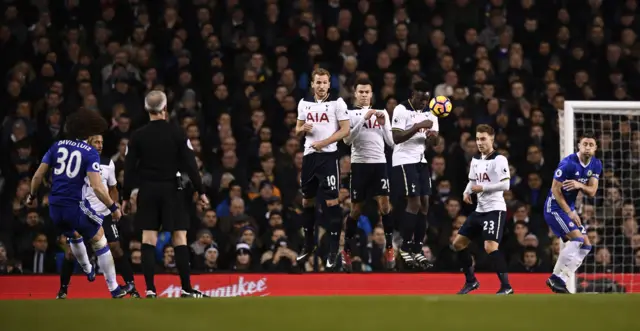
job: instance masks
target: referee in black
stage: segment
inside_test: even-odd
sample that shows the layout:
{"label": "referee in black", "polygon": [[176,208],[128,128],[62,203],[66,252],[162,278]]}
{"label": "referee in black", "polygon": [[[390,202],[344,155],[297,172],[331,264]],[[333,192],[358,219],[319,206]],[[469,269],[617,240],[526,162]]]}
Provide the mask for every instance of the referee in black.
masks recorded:
{"label": "referee in black", "polygon": [[177,178],[181,169],[192,179],[195,190],[199,193],[200,202],[208,204],[208,199],[204,193],[194,154],[187,145],[187,139],[182,129],[167,122],[167,97],[162,91],[150,91],[145,98],[145,108],[149,115],[151,122],[133,133],[129,142],[125,162],[123,211],[135,183],[139,189],[137,204],[138,209],[135,221],[142,230],[142,261],[145,280],[147,288],[146,297],[154,299],[157,295],[154,280],[157,235],[159,230],[172,232],[172,244],[174,248],[176,264],[180,277],[182,288],[181,297],[200,298],[204,296],[202,292],[192,289],[190,279],[190,253],[186,237],[189,221],[184,206],[184,201]]}

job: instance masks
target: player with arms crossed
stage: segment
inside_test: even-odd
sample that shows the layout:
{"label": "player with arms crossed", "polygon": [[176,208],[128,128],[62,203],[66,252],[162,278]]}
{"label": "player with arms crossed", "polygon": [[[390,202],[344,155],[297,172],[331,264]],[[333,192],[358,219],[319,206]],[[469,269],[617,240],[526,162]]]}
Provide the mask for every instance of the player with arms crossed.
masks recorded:
{"label": "player with arms crossed", "polygon": [[46,173],[53,167],[51,194],[49,194],[50,216],[57,230],[70,239],[70,244],[73,254],[91,283],[95,278],[95,270],[89,260],[83,238],[89,238],[96,254],[99,267],[103,271],[108,288],[113,298],[121,298],[128,293],[117,285],[114,261],[102,227],[103,217],[94,210],[88,200],[84,199],[83,192],[86,177],[99,200],[108,208],[114,221],[118,221],[122,215],[119,207],[110,197],[100,175],[100,158],[98,152],[83,140],[106,131],[107,123],[98,112],[87,110],[79,110],[67,118],[66,130],[69,140],[62,140],[54,143],[45,155],[31,182],[31,189],[27,199],[27,205],[33,200]]}
{"label": "player with arms crossed", "polygon": [[426,269],[432,266],[422,252],[422,246],[427,227],[427,217],[429,205],[429,196],[431,192],[431,180],[430,171],[425,156],[425,146],[428,137],[431,144],[436,141],[439,128],[437,117],[427,110],[429,85],[425,82],[419,81],[414,84],[411,98],[397,105],[393,111],[392,132],[393,141],[395,145],[393,150],[392,159],[394,182],[400,187],[407,200],[407,204],[401,227],[403,243],[400,249],[400,255],[405,265],[411,268],[416,267]]}
{"label": "player with arms crossed", "polygon": [[[103,216],[103,221],[102,226],[114,260],[117,273],[120,273],[127,285],[122,288],[132,297],[140,298],[140,296],[135,287],[133,271],[130,263],[124,255],[119,239],[118,226],[112,219],[111,212],[98,198],[95,192],[91,187],[88,177],[85,177],[84,195],[85,199],[89,201],[91,208]],[[113,201],[119,201],[119,196],[118,191],[116,186],[117,182],[115,172],[115,165],[111,159],[103,155],[102,156],[103,140],[102,134],[89,137],[87,141],[100,155],[100,174],[103,185],[108,188],[109,195]],[[60,277],[61,282],[61,286],[56,299],[65,299],[67,296],[67,291],[75,263],[74,260],[65,256]]]}
{"label": "player with arms crossed", "polygon": [[566,243],[565,247],[561,250],[551,276],[546,283],[553,292],[565,294],[570,293],[565,284],[572,273],[575,273],[589,253],[592,247],[585,230],[575,209],[575,203],[579,190],[590,197],[594,197],[598,189],[599,178],[602,172],[602,162],[594,156],[597,146],[594,133],[584,133],[579,142],[578,152],[570,155],[561,160],[555,172],[551,189],[546,200],[543,214],[546,222],[555,235]]}
{"label": "player with arms crossed", "polygon": [[508,279],[506,260],[499,249],[499,244],[502,238],[506,219],[506,204],[502,193],[510,188],[510,171],[507,159],[495,151],[493,146],[495,134],[494,130],[491,126],[483,124],[476,127],[476,141],[480,155],[475,155],[471,162],[469,172],[469,181],[464,192],[463,199],[467,204],[472,204],[471,194],[477,194],[477,204],[476,209],[467,219],[459,230],[452,244],[452,249],[458,252],[458,258],[466,278],[465,284],[458,294],[466,294],[479,288],[479,283],[475,277],[472,258],[467,248],[470,242],[475,238],[481,236],[484,241],[484,248],[487,253],[502,285],[496,294],[507,295],[514,293]]}
{"label": "player with arms crossed", "polygon": [[301,176],[301,188],[303,196],[303,227],[305,239],[303,250],[297,259],[298,263],[304,260],[315,251],[315,239],[314,235],[316,207],[315,198],[320,187],[323,192],[323,196],[326,200],[327,209],[322,213],[328,217],[330,239],[329,244],[329,255],[326,262],[327,269],[333,269],[336,264],[338,255],[340,232],[342,228],[342,211],[338,199],[340,174],[338,161],[337,142],[349,134],[349,117],[346,104],[342,98],[329,95],[330,83],[330,73],[324,69],[313,70],[311,86],[315,95],[303,99],[299,102],[296,133],[305,135],[304,153]]}
{"label": "player with arms crossed", "polygon": [[355,85],[356,110],[349,110],[351,126],[350,135],[343,140],[347,145],[351,145],[351,163],[350,190],[352,205],[350,213],[346,220],[345,247],[343,254],[343,265],[348,272],[351,268],[351,245],[357,230],[357,221],[360,216],[366,198],[372,197],[377,201],[382,220],[386,243],[385,257],[387,268],[393,267],[395,257],[392,244],[393,224],[390,215],[391,207],[389,199],[389,182],[387,170],[385,151],[385,145],[393,146],[389,116],[385,110],[374,110],[370,108],[372,96],[372,82],[367,79],[359,79]]}

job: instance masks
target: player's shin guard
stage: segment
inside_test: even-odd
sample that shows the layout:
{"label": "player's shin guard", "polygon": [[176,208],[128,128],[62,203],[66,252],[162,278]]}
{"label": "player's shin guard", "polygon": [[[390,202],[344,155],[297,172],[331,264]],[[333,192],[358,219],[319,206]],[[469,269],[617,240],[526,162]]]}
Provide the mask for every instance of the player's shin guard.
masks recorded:
{"label": "player's shin guard", "polygon": [[329,219],[329,247],[329,251],[331,254],[335,253],[337,254],[339,247],[340,232],[342,228],[342,210],[340,205],[336,205],[334,206],[330,206],[327,208],[327,212]]}
{"label": "player's shin guard", "polygon": [[114,259],[116,267],[116,271],[120,274],[126,283],[133,283],[134,281],[134,276],[130,261],[128,259],[126,256],[122,256],[115,258]]}
{"label": "player's shin guard", "polygon": [[[97,245],[94,247],[97,258],[98,264],[104,275],[109,291],[113,291],[119,288],[117,283],[115,266],[114,262],[113,257],[110,250],[108,245],[106,245],[106,240],[97,243],[103,247],[99,248]],[[105,244],[102,246],[103,242]]]}
{"label": "player's shin guard", "polygon": [[67,288],[70,282],[71,276],[72,276],[75,265],[75,261],[73,258],[69,259],[65,258],[62,263],[61,270],[60,278],[60,282],[61,288]]}
{"label": "player's shin guard", "polygon": [[427,228],[427,215],[419,213],[416,218],[416,223],[414,233],[413,241],[414,247],[413,245],[412,253],[421,253],[423,244]]}
{"label": "player's shin guard", "polygon": [[383,229],[385,234],[386,248],[392,248],[393,246],[393,222],[391,218],[390,214],[384,214],[380,217],[382,218]]}
{"label": "player's shin guard", "polygon": [[175,253],[176,266],[178,270],[181,282],[182,289],[187,292],[191,292],[192,290],[190,279],[190,267],[189,263],[190,257],[189,248],[185,245],[182,245],[174,247]]}
{"label": "player's shin guard", "polygon": [[402,228],[402,233],[403,243],[401,249],[406,252],[412,252],[413,247],[413,240],[416,224],[418,220],[418,214],[413,214],[409,212],[405,212],[405,216],[401,226]]}
{"label": "player's shin guard", "polygon": [[83,239],[81,238],[75,239],[70,239],[70,247],[72,252],[74,256],[85,273],[90,273],[92,268]]}
{"label": "player's shin guard", "polygon": [[354,237],[356,236],[358,227],[358,221],[349,215],[346,220],[345,233],[345,249],[348,251],[352,250],[351,249],[351,243]]}
{"label": "player's shin guard", "polygon": [[457,252],[458,261],[460,265],[465,276],[466,283],[472,283],[477,281],[474,270],[472,257],[467,247],[464,249]]}
{"label": "player's shin guard", "polygon": [[143,271],[147,290],[150,291],[156,292],[154,281],[155,267],[155,246],[147,244],[142,244],[142,250],[141,255]]}
{"label": "player's shin guard", "polygon": [[305,240],[304,243],[306,249],[311,250],[315,245],[315,218],[316,212],[315,205],[311,207],[305,207],[303,210],[303,228]]}
{"label": "player's shin guard", "polygon": [[493,266],[495,270],[503,288],[510,287],[510,284],[508,278],[508,273],[506,261],[503,255],[500,250],[495,250],[489,254],[490,259]]}

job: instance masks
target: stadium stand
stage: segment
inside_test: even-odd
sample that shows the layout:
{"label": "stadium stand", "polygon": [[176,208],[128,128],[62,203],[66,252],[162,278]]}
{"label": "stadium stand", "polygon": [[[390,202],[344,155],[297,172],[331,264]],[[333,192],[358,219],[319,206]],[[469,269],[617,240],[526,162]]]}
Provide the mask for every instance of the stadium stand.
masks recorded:
{"label": "stadium stand", "polygon": [[[113,159],[121,186],[127,142],[132,132],[147,121],[143,106],[144,94],[155,88],[168,93],[172,122],[184,129],[194,149],[211,204],[203,208],[190,202],[192,268],[202,273],[233,271],[290,272],[301,245],[299,178],[302,158],[300,142],[293,133],[298,100],[309,93],[309,74],[319,66],[332,72],[332,89],[350,103],[356,78],[368,77],[374,82],[375,108],[391,111],[398,102],[407,99],[411,83],[425,79],[433,88],[433,95],[446,95],[453,101],[454,112],[440,123],[440,143],[428,151],[435,192],[424,253],[436,265],[432,272],[458,272],[458,265],[448,245],[471,208],[460,201],[470,160],[476,149],[473,132],[475,125],[485,123],[496,127],[498,152],[508,156],[511,166],[511,190],[505,193],[509,210],[503,244],[512,272],[551,272],[560,244],[549,231],[540,213],[559,157],[558,113],[565,100],[638,100],[640,96],[640,20],[637,1],[431,0],[315,0],[218,1],[214,0],[111,0],[89,1],[6,0],[1,3],[0,49],[2,141],[0,160],[0,274],[59,273],[62,240],[56,236],[48,219],[46,190],[33,205],[24,205],[32,174],[51,143],[64,136],[64,118],[81,107],[101,112],[112,125],[104,135],[104,154]],[[591,236],[599,236],[595,249],[583,267],[588,272],[640,272],[640,237],[638,233],[639,186],[636,174],[616,175],[615,163],[603,165],[611,170],[607,180],[618,181],[617,190],[581,209]],[[373,202],[359,221],[358,271],[374,272],[383,270],[384,237]],[[626,133],[611,129],[599,138],[605,153],[628,153],[631,148],[640,149],[639,117],[611,118],[630,124]],[[131,211],[120,221],[120,233],[135,270],[140,271],[140,231],[135,227],[136,189],[131,195]],[[158,272],[175,273],[175,263],[169,238],[165,233],[158,239]],[[341,147],[341,203],[345,212],[351,207],[348,194],[349,148]],[[475,262],[478,270],[491,270],[485,253],[477,248]],[[184,176],[186,201],[195,202],[188,178]],[[323,271],[312,259],[303,271]],[[619,133],[636,140],[619,146]],[[402,200],[394,197],[394,208],[401,209]],[[603,215],[618,215],[613,219],[599,219]]]}

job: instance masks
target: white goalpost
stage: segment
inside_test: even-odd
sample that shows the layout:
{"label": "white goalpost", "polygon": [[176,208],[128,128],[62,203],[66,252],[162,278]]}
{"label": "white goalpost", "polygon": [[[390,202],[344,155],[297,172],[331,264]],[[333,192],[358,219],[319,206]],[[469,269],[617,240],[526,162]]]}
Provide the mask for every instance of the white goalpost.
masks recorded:
{"label": "white goalpost", "polygon": [[640,274],[636,275],[640,267],[640,239],[637,226],[638,218],[636,212],[640,207],[640,132],[637,128],[640,124],[640,102],[626,101],[564,101],[564,110],[559,110],[559,138],[561,159],[576,151],[579,136],[586,131],[594,132],[598,140],[598,150],[596,154],[603,164],[603,174],[600,179],[598,192],[595,198],[581,197],[576,203],[576,207],[587,230],[590,237],[596,239],[592,251],[576,274],[572,275],[567,285],[571,293],[636,292],[640,289]]}

